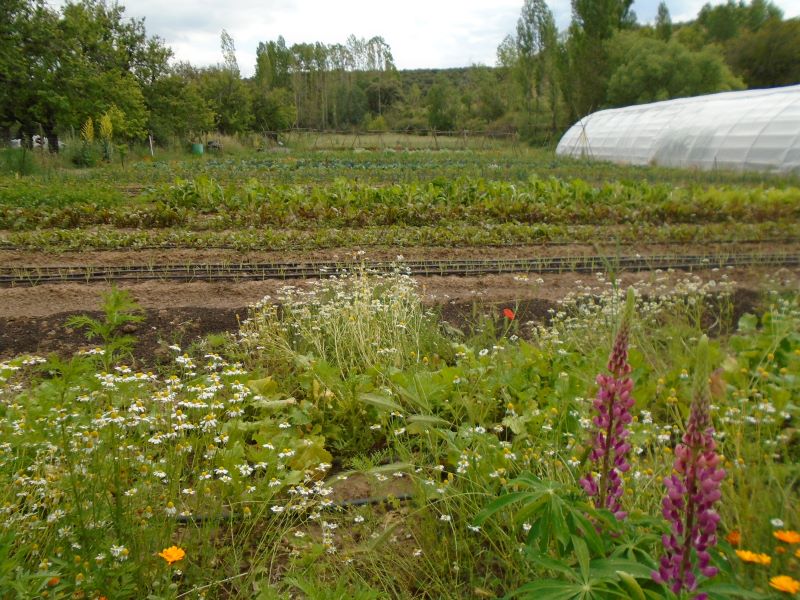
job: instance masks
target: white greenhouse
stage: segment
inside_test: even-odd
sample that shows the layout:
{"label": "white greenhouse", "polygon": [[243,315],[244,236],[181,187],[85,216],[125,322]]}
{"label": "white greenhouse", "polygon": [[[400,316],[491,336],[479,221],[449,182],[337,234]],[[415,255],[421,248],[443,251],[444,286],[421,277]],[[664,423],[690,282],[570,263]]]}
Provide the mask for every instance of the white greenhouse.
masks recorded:
{"label": "white greenhouse", "polygon": [[558,155],[590,158],[630,164],[716,169],[800,172],[800,85],[786,87],[721,93],[600,111],[590,114],[573,125],[560,140],[556,151]]}

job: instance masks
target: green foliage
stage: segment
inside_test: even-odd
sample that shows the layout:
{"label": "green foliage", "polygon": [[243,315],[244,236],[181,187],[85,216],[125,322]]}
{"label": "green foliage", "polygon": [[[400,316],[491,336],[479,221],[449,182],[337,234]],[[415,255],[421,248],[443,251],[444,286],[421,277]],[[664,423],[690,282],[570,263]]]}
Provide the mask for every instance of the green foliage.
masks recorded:
{"label": "green foliage", "polygon": [[[571,244],[576,243],[637,244],[644,238],[653,243],[750,243],[756,241],[793,239],[797,229],[795,222],[750,224],[732,226],[728,224],[694,225],[646,225],[622,229],[615,227],[606,230],[597,226],[521,225],[511,223],[496,225],[475,225],[451,222],[433,226],[405,227],[365,227],[354,229],[329,228],[307,229],[284,229],[265,232],[192,230],[179,227],[180,213],[167,209],[158,216],[159,224],[172,223],[171,228],[151,229],[132,232],[105,227],[36,230],[28,227],[23,231],[10,233],[4,240],[5,248],[43,250],[50,252],[160,248],[220,249],[286,251],[329,249],[355,246],[368,248],[445,246],[463,248],[528,246],[533,243]],[[126,222],[153,225],[133,215]]]}
{"label": "green foliage", "polygon": [[257,85],[260,89],[287,89],[291,86],[290,71],[292,57],[283,37],[279,36],[277,40],[259,43],[257,50],[256,69],[255,78]]}
{"label": "green foliage", "polygon": [[670,41],[673,29],[669,10],[665,2],[663,0],[659,2],[655,25],[655,29],[656,37],[661,40],[666,42]]}
{"label": "green foliage", "polygon": [[344,580],[339,579],[333,587],[327,582],[318,582],[305,578],[288,578],[287,583],[293,588],[300,590],[306,597],[321,600],[340,600],[344,598],[355,600],[377,600],[385,597],[377,591],[361,586],[352,584]]}
{"label": "green foliage", "polygon": [[747,32],[731,40],[726,46],[726,57],[732,68],[745,82],[750,87],[757,88],[790,85],[800,82],[800,19],[781,21],[772,19],[754,32]]}
{"label": "green foliage", "polygon": [[232,134],[241,133],[249,129],[253,117],[251,90],[240,77],[238,71],[217,67],[210,67],[199,71],[196,81],[198,91],[214,114],[214,127],[223,134]]}
{"label": "green foliage", "polygon": [[442,131],[454,131],[458,125],[459,111],[458,105],[454,101],[453,92],[446,81],[440,81],[430,88],[426,97],[426,102],[428,109],[428,124],[432,129]]}
{"label": "green foliage", "polygon": [[147,39],[142,21],[124,19],[124,7],[88,1],[65,5],[59,14],[44,3],[25,2],[23,9],[13,14],[16,20],[13,25],[20,35],[18,42],[22,58],[3,83],[8,92],[2,114],[12,122],[16,122],[31,136],[40,126],[50,141],[50,150],[56,152],[57,132],[79,129],[87,115],[99,115],[115,106],[125,114],[126,128],[118,133],[131,139],[139,139],[143,134],[147,113],[139,78],[146,71],[152,75],[159,71],[159,61],[165,65],[168,53],[157,39]]}
{"label": "green foliage", "polygon": [[67,327],[75,329],[84,329],[87,340],[92,341],[99,340],[102,344],[104,362],[108,367],[117,359],[130,355],[137,339],[126,331],[131,325],[142,322],[145,317],[141,314],[141,308],[133,299],[128,291],[114,288],[103,295],[103,319],[96,319],[87,315],[71,316],[66,323]]}
{"label": "green foliage", "polygon": [[370,119],[367,125],[366,129],[369,131],[378,131],[380,132],[388,130],[388,126],[385,119],[381,114],[373,119]]}
{"label": "green foliage", "polygon": [[609,44],[611,61],[613,68],[608,84],[607,99],[612,106],[622,106],[731,90],[742,89],[743,85],[731,72],[720,56],[711,49],[705,49],[699,52],[692,52],[676,41],[664,42],[659,40],[646,38],[632,32],[619,32]]}
{"label": "green foliage", "polygon": [[[66,359],[19,356],[0,362],[0,433],[5,441],[0,447],[0,520],[13,526],[14,536],[0,537],[0,584],[7,594],[113,594],[115,598],[174,597],[201,589],[235,598],[274,599],[300,593],[319,598],[444,598],[483,597],[676,599],[649,579],[661,547],[660,480],[672,471],[671,450],[692,384],[688,375],[702,323],[727,318],[710,286],[698,287],[691,279],[647,296],[637,290],[637,320],[632,332],[631,360],[638,400],[630,440],[634,447],[624,501],[631,516],[623,523],[592,507],[578,487],[594,374],[604,363],[624,297],[599,280],[562,305],[549,323],[527,330],[528,342],[488,332],[474,339],[447,338],[454,352],[375,369],[373,356],[350,372],[310,351],[296,354],[282,369],[262,360],[270,350],[251,342],[205,345],[202,358],[173,345],[174,360],[152,373],[143,365],[98,364],[96,353]],[[774,569],[791,568],[775,549],[769,518],[782,518],[787,529],[797,529],[796,436],[785,424],[797,418],[800,312],[796,294],[772,294],[763,310],[742,317],[735,336],[720,335],[708,342],[710,369],[716,366],[712,415],[728,473],[720,507],[722,533],[738,527],[748,549],[772,552]],[[722,573],[699,589],[715,600],[765,597],[770,570],[745,567],[724,541],[713,559]],[[294,319],[288,310],[274,321],[282,336],[323,321]],[[171,567],[157,554],[175,544],[187,555]],[[394,323],[403,307],[381,311],[371,296],[376,319]],[[383,306],[392,290],[388,277],[377,298]],[[364,326],[332,316],[338,330]],[[348,504],[373,496],[389,498],[379,504]],[[340,335],[351,347],[362,346],[357,335]],[[240,334],[245,341],[253,330],[245,323]],[[101,333],[102,318],[91,326]],[[336,313],[332,302],[320,306]]]}
{"label": "green foliage", "polygon": [[743,1],[727,0],[727,3],[717,5],[705,4],[700,11],[697,18],[697,23],[704,31],[708,42],[715,43],[724,43],[736,37],[743,30],[756,31],[770,20],[780,20],[783,12],[774,4],[768,0],[752,0],[749,4]]}
{"label": "green foliage", "polygon": [[[630,0],[574,0],[572,25],[559,34],[550,10],[542,0],[525,1],[513,36],[509,34],[498,49],[498,68],[474,67],[461,69],[397,71],[389,44],[381,37],[361,38],[350,36],[344,44],[298,43],[289,47],[282,37],[258,44],[254,79],[242,79],[232,38],[223,31],[221,65],[197,69],[186,63],[169,67],[170,49],[158,38],[147,36],[143,20],[125,19],[124,7],[90,0],[67,4],[59,11],[33,0],[14,0],[8,3],[0,62],[0,127],[21,129],[27,136],[43,132],[56,152],[58,137],[78,130],[87,115],[113,114],[116,141],[128,144],[144,140],[149,133],[162,145],[201,140],[211,131],[240,136],[252,131],[275,132],[298,127],[387,131],[432,128],[442,131],[459,129],[516,132],[526,143],[545,144],[578,117],[611,104],[639,102],[742,87],[720,61],[720,49],[736,75],[750,86],[783,85],[796,82],[796,22],[784,20],[774,4],[763,0],[704,6],[695,21],[672,26],[666,4],[660,7],[655,28],[636,28]],[[615,58],[607,43],[622,30],[637,38]],[[78,166],[94,166],[96,159],[88,152],[70,149],[69,153]],[[104,144],[107,160],[114,145]],[[657,42],[682,45],[653,46]]]}
{"label": "green foliage", "polygon": [[412,280],[398,267],[390,276],[370,272],[364,267],[349,275],[322,281],[307,291],[288,290],[279,298],[280,305],[266,302],[253,312],[243,326],[238,344],[247,352],[248,358],[274,369],[294,365],[301,356],[309,355],[325,361],[345,376],[372,370],[386,370],[418,362],[435,347],[431,345],[431,337],[435,341],[435,328],[431,316],[423,307]]}
{"label": "green foliage", "polygon": [[[3,247],[43,248],[49,251],[159,247],[262,249],[279,251],[357,246],[367,248],[432,246],[527,246],[538,243],[593,243],[628,244],[647,239],[655,243],[746,242],[795,239],[798,208],[797,179],[752,173],[691,172],[556,159],[547,151],[529,151],[520,156],[509,149],[499,151],[254,153],[236,157],[217,155],[195,160],[134,161],[127,170],[113,165],[82,173],[53,172],[49,155],[9,149],[7,155],[42,173],[39,177],[17,178],[15,163],[10,164],[12,176],[0,179],[0,227],[7,231],[2,240]],[[81,151],[82,144],[70,144],[67,155]],[[90,147],[95,160],[100,149]]]}
{"label": "green foliage", "polygon": [[209,103],[201,94],[199,85],[196,81],[188,80],[176,73],[170,73],[154,82],[147,90],[147,100],[150,108],[149,127],[157,141],[165,142],[174,136],[182,140],[198,140],[215,126],[215,114]]}
{"label": "green foliage", "polygon": [[[529,475],[522,475],[508,483],[512,489],[520,489],[502,495],[488,505],[476,518],[476,523],[481,523],[507,507],[520,504],[514,512],[514,523],[517,527],[525,523],[528,529],[526,557],[539,569],[559,575],[560,579],[539,579],[525,584],[511,593],[510,597],[562,599],[605,598],[612,596],[645,598],[645,588],[654,588],[650,578],[656,563],[649,553],[657,547],[658,537],[646,532],[632,531],[623,533],[624,525],[617,522],[609,512],[595,510],[578,491],[551,481],[542,481]],[[653,591],[647,591],[648,597],[662,597]],[[631,538],[636,539],[634,547],[627,544]]]}
{"label": "green foliage", "polygon": [[293,98],[289,90],[279,88],[272,91],[257,91],[253,101],[253,109],[256,128],[263,132],[277,132],[289,129],[293,126],[297,118],[297,114]]}
{"label": "green foliage", "polygon": [[35,161],[34,157],[27,147],[17,148],[6,148],[0,149],[0,173],[18,176],[22,176],[33,175],[41,172],[41,170]]}
{"label": "green foliage", "polygon": [[134,212],[118,191],[111,189],[97,198],[98,187],[75,185],[29,185],[24,182],[12,183],[0,191],[0,226],[17,230],[45,227],[92,225],[169,227],[180,224],[199,230],[224,230],[257,225],[319,229],[322,222],[326,227],[360,228],[386,226],[408,226],[419,227],[456,222],[465,226],[512,225],[550,226],[623,225],[633,228],[650,225],[709,224],[736,221],[742,224],[790,222],[800,216],[800,208],[796,188],[747,190],[731,187],[677,190],[661,185],[613,183],[595,187],[582,180],[531,179],[526,182],[509,183],[478,178],[460,178],[442,182],[420,184],[368,185],[341,180],[309,190],[299,185],[266,185],[254,179],[235,185],[224,185],[218,180],[202,174],[190,179],[179,178],[138,198]]}
{"label": "green foliage", "polygon": [[101,144],[103,148],[104,159],[107,161],[111,160],[113,147],[112,143],[114,131],[112,119],[110,114],[107,112],[102,115],[98,121],[99,133]]}

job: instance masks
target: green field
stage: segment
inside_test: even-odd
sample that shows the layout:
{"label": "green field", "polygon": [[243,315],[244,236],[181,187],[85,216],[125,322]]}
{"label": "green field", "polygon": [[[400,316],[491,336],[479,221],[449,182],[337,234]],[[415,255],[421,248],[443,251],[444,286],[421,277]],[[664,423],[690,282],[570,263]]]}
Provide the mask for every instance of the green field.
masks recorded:
{"label": "green field", "polygon": [[757,174],[711,173],[620,166],[556,159],[551,151],[506,147],[484,151],[441,151],[375,152],[333,151],[220,155],[162,161],[141,160],[127,166],[80,170],[57,168],[44,157],[27,157],[42,164],[40,174],[23,178],[11,175],[0,178],[0,246],[46,250],[113,249],[173,246],[195,248],[230,247],[245,250],[302,250],[343,247],[510,246],[540,243],[601,242],[730,242],[796,239],[800,200],[797,179]]}
{"label": "green field", "polygon": [[[655,274],[648,288],[624,289],[617,273],[587,275],[552,311],[525,322],[516,303],[477,305],[467,326],[459,329],[423,301],[419,283],[408,276],[401,260],[390,274],[357,267],[345,275],[286,290],[253,306],[237,330],[169,346],[170,332],[164,331],[164,356],[134,359],[142,312],[127,290],[108,291],[101,314],[71,318],[69,325],[86,333],[86,346],[74,353],[45,356],[17,355],[0,362],[0,598],[288,599],[499,598],[512,594],[530,599],[691,598],[706,592],[713,600],[793,597],[785,576],[800,578],[799,508],[800,295],[766,283],[745,306],[724,268],[709,278]],[[496,248],[581,244],[625,245],[633,252],[659,242],[680,253],[682,245],[797,244],[800,233],[800,183],[796,178],[624,167],[556,159],[550,151],[495,144],[483,150],[249,152],[149,160],[77,170],[48,157],[30,157],[35,174],[0,176],[0,251],[26,251],[54,264],[74,251],[123,250],[135,261],[138,248],[281,250],[288,262],[300,251],[327,249],[398,250],[449,247],[473,248],[479,257]],[[653,579],[675,519],[695,531],[680,575],[698,573],[697,590],[677,595]],[[633,406],[609,405],[617,425],[605,425],[594,402],[616,340],[617,382],[631,378]],[[609,508],[615,463],[596,453],[598,433],[611,432],[631,446],[606,447],[606,456],[626,462],[619,470],[622,517]],[[668,520],[663,479],[685,470],[694,495]],[[715,447],[701,451],[684,437],[689,423],[706,418]],[[714,577],[699,574],[698,526],[704,527]],[[715,453],[725,474],[716,488],[708,462]],[[600,494],[587,493],[580,481],[591,473]]]}

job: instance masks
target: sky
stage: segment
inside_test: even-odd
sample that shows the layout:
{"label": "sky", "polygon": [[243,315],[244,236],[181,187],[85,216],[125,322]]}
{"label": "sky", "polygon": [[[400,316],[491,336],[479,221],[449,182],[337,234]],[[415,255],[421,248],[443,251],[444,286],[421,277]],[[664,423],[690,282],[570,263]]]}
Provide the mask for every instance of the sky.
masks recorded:
{"label": "sky", "polygon": [[[391,48],[396,66],[400,69],[461,67],[474,64],[495,65],[497,47],[506,35],[514,32],[523,0],[330,0],[119,0],[129,17],[144,18],[148,34],[161,36],[173,50],[176,60],[187,61],[198,66],[212,65],[221,62],[220,35],[224,28],[234,39],[239,67],[245,77],[254,73],[256,48],[259,42],[273,40],[282,34],[288,45],[305,42],[344,43],[350,34],[366,38],[381,35]],[[706,0],[666,0],[674,23],[694,18]],[[640,23],[653,22],[659,0],[635,0],[633,7]],[[566,29],[570,20],[570,0],[548,0],[560,29]],[[783,10],[786,18],[800,16],[800,0],[772,0]],[[54,6],[60,6],[65,0],[50,0]]]}

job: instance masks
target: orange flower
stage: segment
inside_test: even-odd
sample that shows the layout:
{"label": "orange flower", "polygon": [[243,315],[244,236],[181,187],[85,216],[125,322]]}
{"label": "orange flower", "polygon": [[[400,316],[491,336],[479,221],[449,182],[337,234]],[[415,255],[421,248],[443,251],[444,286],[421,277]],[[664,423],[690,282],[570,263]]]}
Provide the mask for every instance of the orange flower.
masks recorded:
{"label": "orange flower", "polygon": [[774,537],[780,541],[789,544],[796,544],[800,543],[800,535],[797,531],[787,530],[778,530],[773,532]]}
{"label": "orange flower", "polygon": [[170,566],[175,562],[182,560],[185,556],[185,552],[183,549],[176,546],[174,546],[165,549],[157,555],[161,556]]}
{"label": "orange flower", "polygon": [[725,537],[726,541],[733,546],[739,546],[741,539],[741,533],[737,530],[731,530]]}
{"label": "orange flower", "polygon": [[779,591],[791,594],[796,594],[800,589],[800,582],[788,576],[782,575],[781,576],[777,576],[770,579],[770,586]]}
{"label": "orange flower", "polygon": [[771,562],[771,556],[761,553],[755,553],[750,551],[744,550],[736,550],[735,553],[742,561],[762,565],[769,565]]}
{"label": "orange flower", "polygon": [[53,577],[52,577],[48,580],[46,585],[49,587],[54,587],[58,585],[60,581],[60,577],[55,576]]}
{"label": "orange flower", "polygon": [[514,320],[515,318],[515,314],[513,310],[509,308],[505,308],[504,307],[503,312],[504,317],[510,320]]}

